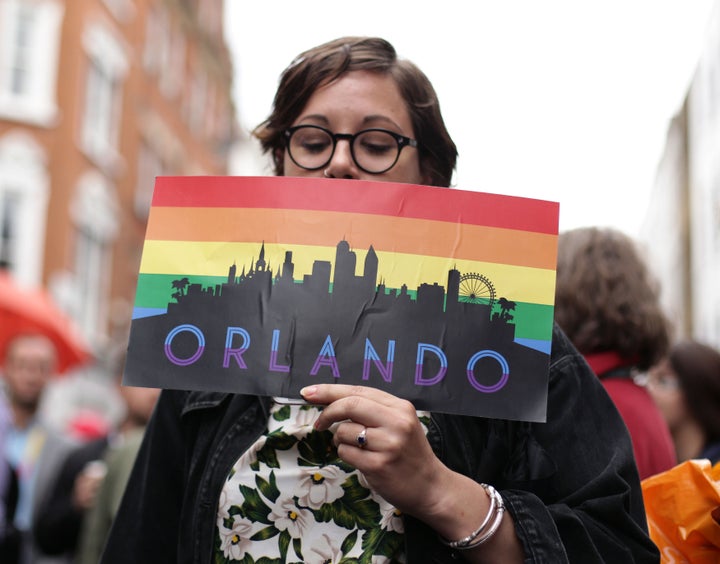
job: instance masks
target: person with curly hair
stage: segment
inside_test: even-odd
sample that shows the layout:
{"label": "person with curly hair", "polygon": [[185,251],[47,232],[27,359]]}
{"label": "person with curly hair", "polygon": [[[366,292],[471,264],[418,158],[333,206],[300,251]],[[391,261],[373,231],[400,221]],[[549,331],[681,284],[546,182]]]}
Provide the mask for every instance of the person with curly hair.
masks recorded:
{"label": "person with curly hair", "polygon": [[555,313],[555,320],[583,356],[602,383],[615,404],[629,430],[641,480],[676,465],[673,443],[665,420],[642,382],[646,371],[660,360],[668,351],[670,339],[670,327],[659,301],[659,288],[633,239],[615,228],[583,227],[561,233],[559,237]]}

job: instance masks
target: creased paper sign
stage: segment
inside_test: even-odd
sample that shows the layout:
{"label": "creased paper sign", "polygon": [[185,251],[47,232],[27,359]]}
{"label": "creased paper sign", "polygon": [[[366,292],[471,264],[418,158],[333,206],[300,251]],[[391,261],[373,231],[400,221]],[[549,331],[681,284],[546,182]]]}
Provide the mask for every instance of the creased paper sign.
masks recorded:
{"label": "creased paper sign", "polygon": [[373,386],[410,400],[418,409],[515,420],[544,421],[552,330],[559,205],[553,202],[461,190],[385,182],[279,177],[159,177],[156,182],[141,262],[124,379],[124,384],[176,389],[217,391],[298,398],[300,388],[313,383],[340,383]]}

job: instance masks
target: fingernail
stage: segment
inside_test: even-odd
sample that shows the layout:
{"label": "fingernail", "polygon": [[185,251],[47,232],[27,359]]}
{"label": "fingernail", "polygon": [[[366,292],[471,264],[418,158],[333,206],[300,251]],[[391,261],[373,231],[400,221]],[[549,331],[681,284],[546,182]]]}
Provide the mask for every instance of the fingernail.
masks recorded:
{"label": "fingernail", "polygon": [[317,386],[308,386],[300,390],[301,395],[306,398],[311,397],[316,394],[317,390]]}

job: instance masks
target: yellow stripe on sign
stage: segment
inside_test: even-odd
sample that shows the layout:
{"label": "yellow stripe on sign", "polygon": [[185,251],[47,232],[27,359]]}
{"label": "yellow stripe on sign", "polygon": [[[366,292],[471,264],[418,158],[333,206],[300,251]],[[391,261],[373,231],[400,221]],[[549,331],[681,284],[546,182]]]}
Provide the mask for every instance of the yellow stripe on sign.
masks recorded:
{"label": "yellow stripe on sign", "polygon": [[[378,282],[382,282],[389,288],[398,288],[405,284],[412,291],[422,283],[446,285],[449,270],[455,268],[462,274],[476,273],[481,274],[490,280],[495,289],[496,297],[505,297],[509,300],[541,304],[550,304],[554,303],[555,283],[555,271],[551,270],[492,263],[415,255],[403,253],[377,252],[378,262]],[[187,276],[227,276],[230,266],[236,264],[238,276],[254,267],[260,253],[261,243],[161,241],[146,240],[140,267],[141,274],[171,274]],[[302,280],[304,275],[311,275],[314,261],[335,262],[336,251],[335,247],[321,247],[296,245],[264,244],[264,258],[266,267],[276,273],[280,273],[286,251],[292,251],[295,280]],[[362,275],[367,250],[356,250],[356,275]]]}

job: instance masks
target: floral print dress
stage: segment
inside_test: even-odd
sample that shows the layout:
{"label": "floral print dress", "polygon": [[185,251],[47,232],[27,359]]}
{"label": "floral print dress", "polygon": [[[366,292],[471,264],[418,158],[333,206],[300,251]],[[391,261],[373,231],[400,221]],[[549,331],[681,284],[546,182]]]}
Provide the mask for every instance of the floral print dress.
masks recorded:
{"label": "floral print dress", "polygon": [[309,405],[286,405],[275,403],[271,409],[267,433],[259,438],[239,459],[232,468],[222,490],[218,507],[215,546],[215,564],[237,563],[248,564],[303,563],[314,564],[383,564],[404,562],[403,522],[400,512],[387,502],[372,492],[361,473],[338,458],[337,450],[332,441],[334,428],[320,432],[312,428],[322,408]]}

